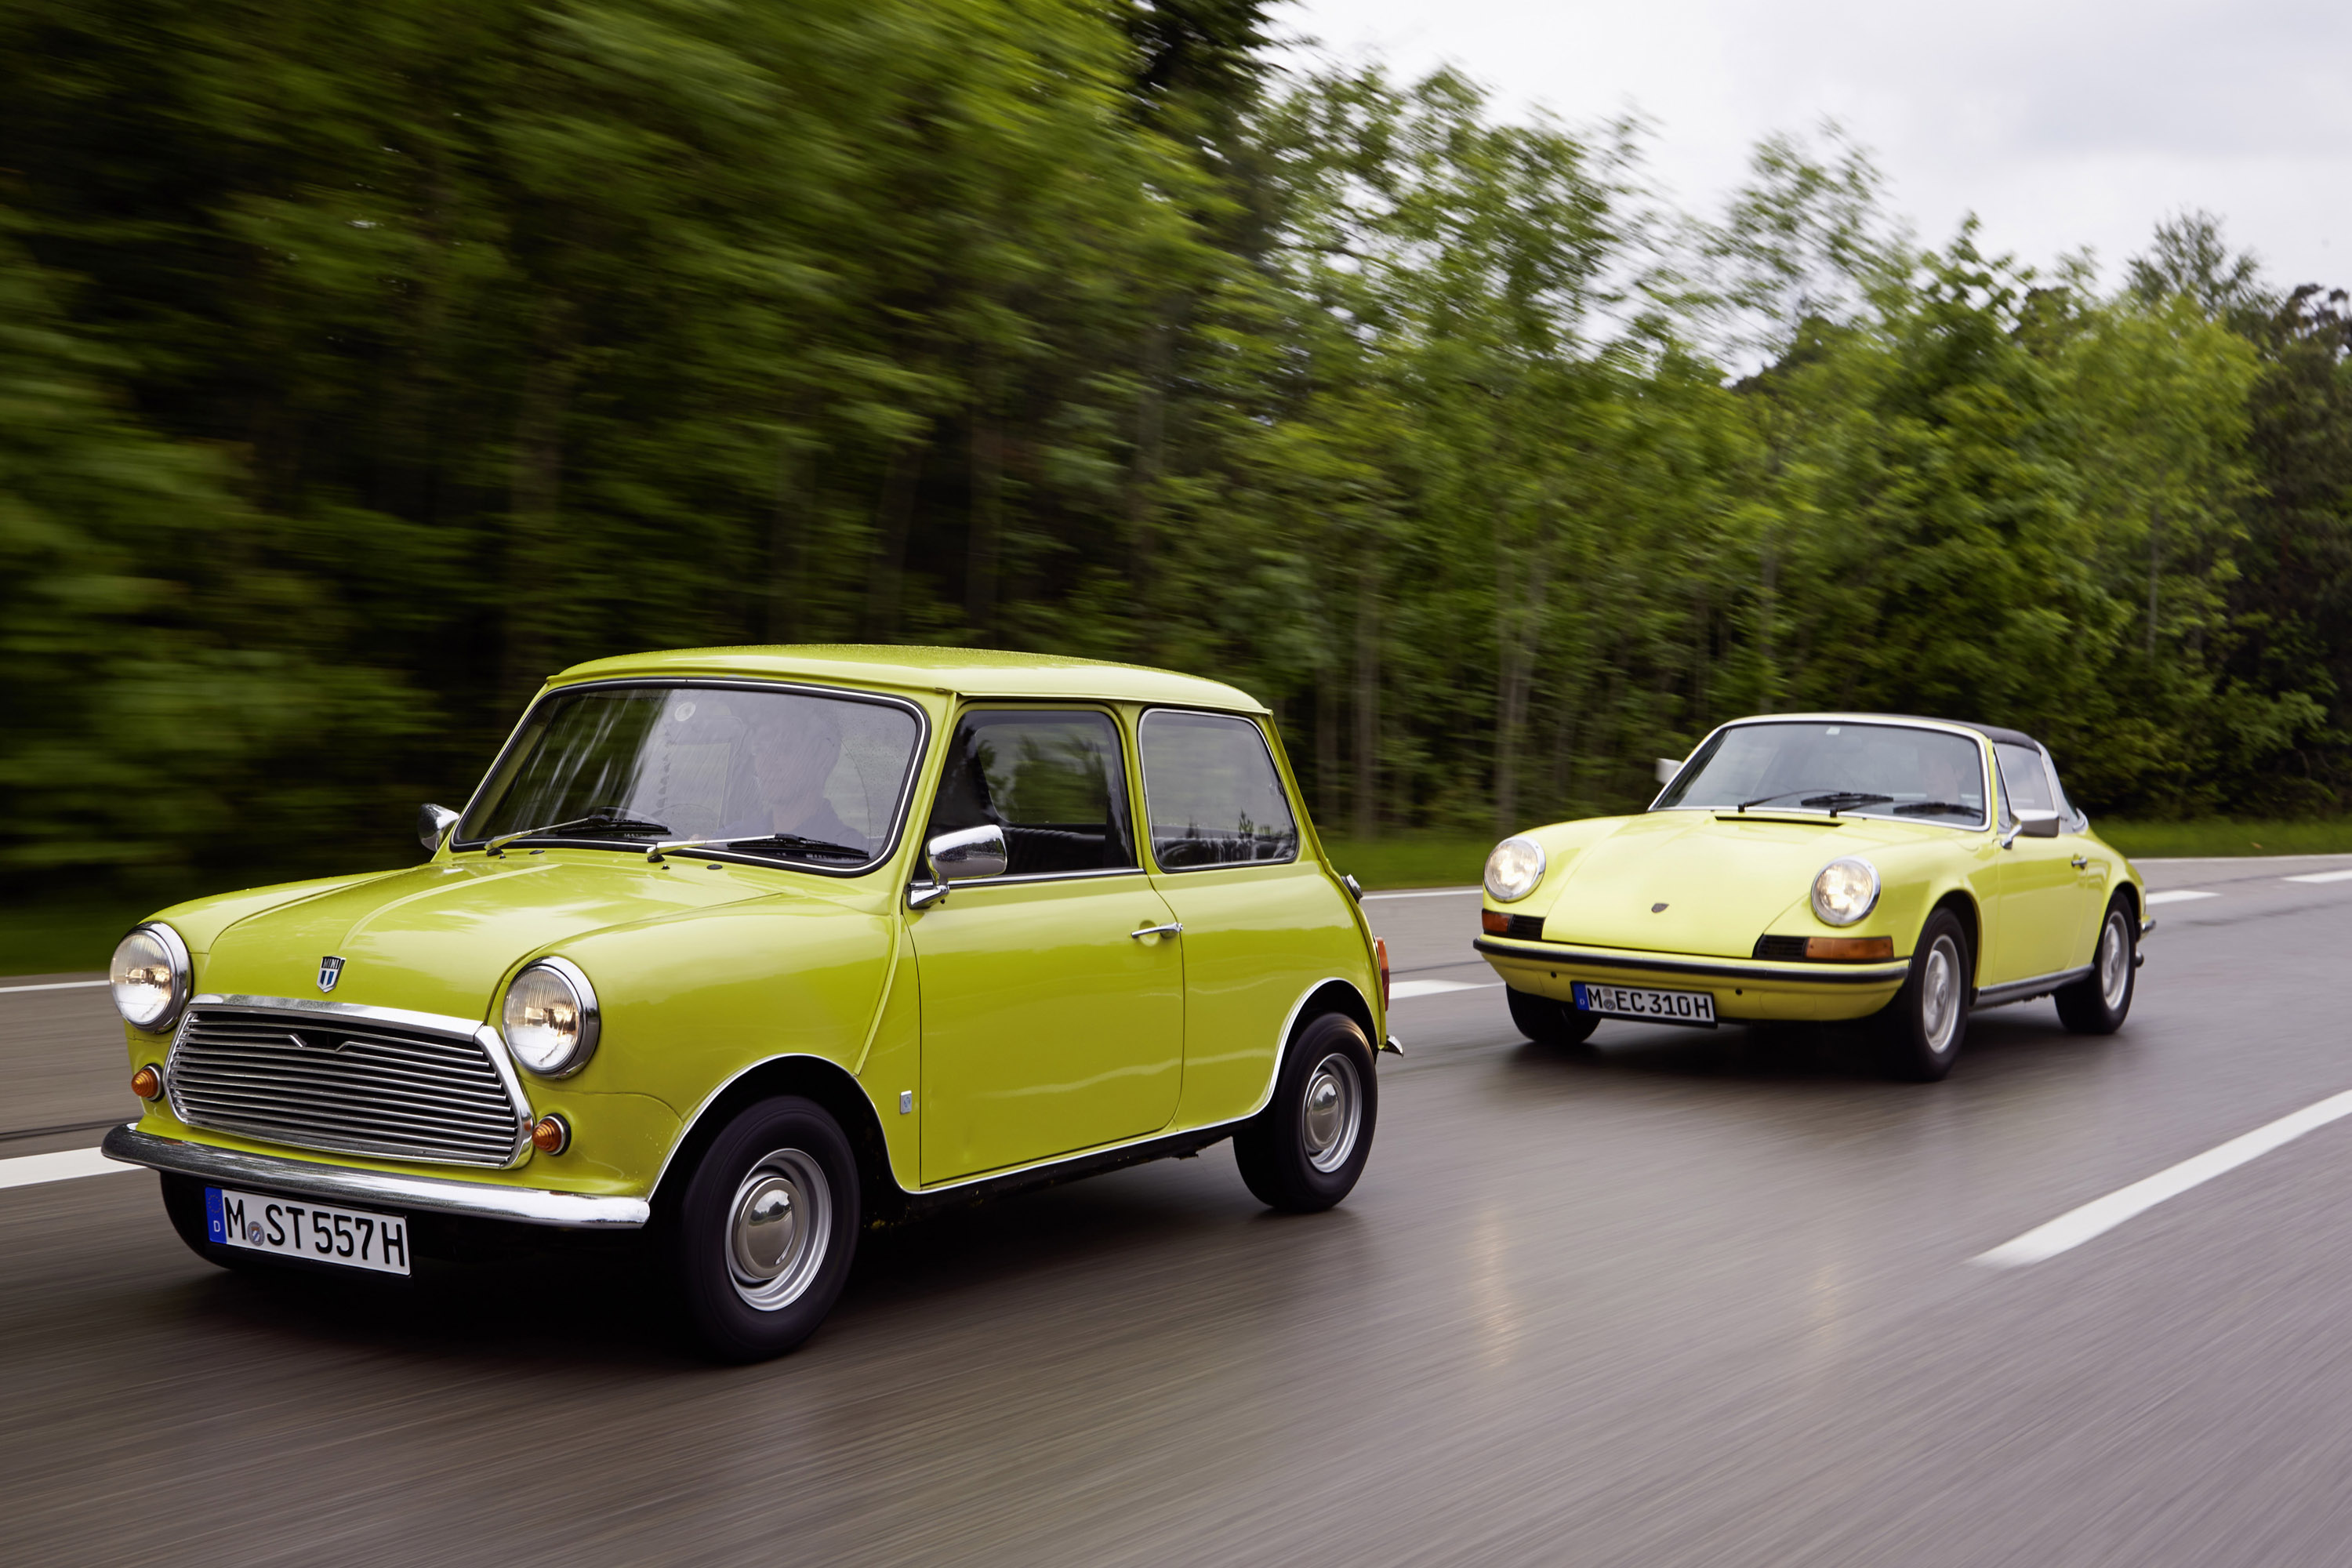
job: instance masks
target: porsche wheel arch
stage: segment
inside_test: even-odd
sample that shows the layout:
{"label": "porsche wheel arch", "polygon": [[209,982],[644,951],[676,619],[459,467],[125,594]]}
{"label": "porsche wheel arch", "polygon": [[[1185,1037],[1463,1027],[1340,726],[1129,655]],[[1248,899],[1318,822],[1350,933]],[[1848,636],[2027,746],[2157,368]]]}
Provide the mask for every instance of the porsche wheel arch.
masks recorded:
{"label": "porsche wheel arch", "polygon": [[[1973,898],[1963,889],[1954,889],[1945,894],[1930,908],[1922,921],[1922,930],[1937,910],[1950,910],[1961,925],[1968,945],[1970,969],[1975,970],[1981,966],[1983,951],[1979,912]],[[1972,993],[1976,982],[1973,973],[1968,980]]]}
{"label": "porsche wheel arch", "polygon": [[857,1163],[864,1208],[869,1220],[889,1221],[901,1215],[907,1195],[892,1173],[877,1110],[856,1079],[839,1065],[819,1057],[788,1056],[768,1059],[740,1073],[697,1111],[663,1169],[651,1199],[657,1221],[675,1205],[711,1142],[747,1106],[778,1095],[796,1095],[816,1102],[832,1116],[847,1138]]}

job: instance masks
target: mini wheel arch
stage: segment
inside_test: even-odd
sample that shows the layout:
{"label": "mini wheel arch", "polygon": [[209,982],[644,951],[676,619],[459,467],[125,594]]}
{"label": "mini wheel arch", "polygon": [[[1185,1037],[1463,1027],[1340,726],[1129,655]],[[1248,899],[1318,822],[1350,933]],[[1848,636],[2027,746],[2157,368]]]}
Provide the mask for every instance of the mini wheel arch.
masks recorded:
{"label": "mini wheel arch", "polygon": [[747,1107],[775,1096],[804,1097],[824,1108],[840,1126],[856,1160],[867,1223],[888,1222],[902,1217],[908,1197],[890,1166],[877,1111],[855,1077],[827,1058],[807,1056],[772,1058],[742,1071],[701,1105],[670,1154],[651,1198],[657,1221],[670,1212],[713,1140]]}

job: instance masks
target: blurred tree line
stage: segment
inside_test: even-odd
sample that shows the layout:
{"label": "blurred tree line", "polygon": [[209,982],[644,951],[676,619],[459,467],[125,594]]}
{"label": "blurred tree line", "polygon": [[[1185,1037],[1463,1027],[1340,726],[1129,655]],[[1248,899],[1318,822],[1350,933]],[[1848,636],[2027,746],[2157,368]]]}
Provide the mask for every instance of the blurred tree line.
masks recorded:
{"label": "blurred tree line", "polygon": [[461,796],[539,679],[574,659],[647,647],[784,640],[962,641],[1159,663],[1228,678],[1273,702],[1326,826],[1496,827],[1642,800],[1649,768],[1722,719],[1759,709],[1884,708],[2011,721],[2048,738],[2095,810],[2337,812],[2352,782],[2352,324],[2342,292],[2275,292],[2201,215],[2168,224],[2111,293],[2079,262],[2040,279],[1958,237],[1924,250],[1885,212],[1868,161],[1836,138],[1760,147],[1749,186],[1710,219],[1675,213],[1643,187],[1638,127],[1503,121],[1457,77],[1399,84],[1374,68],[1276,70],[1259,0],[17,0],[0,17],[0,866],[21,879],[230,860],[345,866],[398,847],[415,800]]}

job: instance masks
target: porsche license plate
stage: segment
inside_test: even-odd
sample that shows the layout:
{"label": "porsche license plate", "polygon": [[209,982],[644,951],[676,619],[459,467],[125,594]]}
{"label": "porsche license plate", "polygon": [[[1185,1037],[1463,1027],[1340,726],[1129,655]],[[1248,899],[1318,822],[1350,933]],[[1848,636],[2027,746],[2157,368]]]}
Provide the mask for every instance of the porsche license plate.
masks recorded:
{"label": "porsche license plate", "polygon": [[1601,1016],[1710,1027],[1717,1024],[1712,994],[1704,992],[1664,991],[1577,982],[1574,985],[1575,1006],[1581,1011]]}
{"label": "porsche license plate", "polygon": [[223,1246],[403,1276],[411,1273],[405,1218],[207,1186],[205,1194],[209,1240]]}

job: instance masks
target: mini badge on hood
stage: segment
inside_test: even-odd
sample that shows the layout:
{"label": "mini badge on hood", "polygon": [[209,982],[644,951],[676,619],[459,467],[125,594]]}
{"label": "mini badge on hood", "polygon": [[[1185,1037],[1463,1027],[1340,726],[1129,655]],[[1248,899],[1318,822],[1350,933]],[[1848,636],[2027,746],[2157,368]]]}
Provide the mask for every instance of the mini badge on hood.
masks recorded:
{"label": "mini badge on hood", "polygon": [[323,993],[331,993],[335,989],[346,961],[339,956],[329,955],[320,958],[317,979],[318,987]]}

